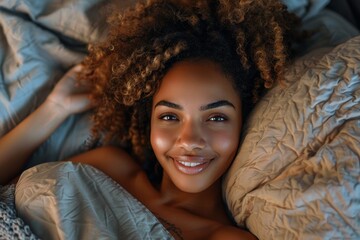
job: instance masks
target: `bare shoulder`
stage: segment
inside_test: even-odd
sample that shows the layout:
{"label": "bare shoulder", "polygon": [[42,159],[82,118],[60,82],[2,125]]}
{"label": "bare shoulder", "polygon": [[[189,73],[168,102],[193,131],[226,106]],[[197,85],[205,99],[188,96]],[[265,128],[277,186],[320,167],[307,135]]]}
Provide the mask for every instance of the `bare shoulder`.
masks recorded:
{"label": "bare shoulder", "polygon": [[68,160],[70,161],[88,164],[100,170],[109,176],[122,185],[127,185],[127,182],[131,179],[136,175],[142,172],[141,168],[137,162],[125,151],[121,149],[116,147],[107,146],[105,147],[101,147],[81,154],[74,157]]}
{"label": "bare shoulder", "polygon": [[69,159],[70,161],[88,164],[100,170],[117,182],[136,198],[144,203],[149,199],[154,199],[158,197],[157,191],[155,189],[152,185],[147,176],[135,159],[133,159],[124,149],[108,146],[106,147],[102,147],[92,150]]}
{"label": "bare shoulder", "polygon": [[219,227],[214,233],[211,238],[211,240],[221,240],[225,239],[230,240],[255,240],[257,239],[254,235],[247,231],[233,226],[221,226],[223,227]]}

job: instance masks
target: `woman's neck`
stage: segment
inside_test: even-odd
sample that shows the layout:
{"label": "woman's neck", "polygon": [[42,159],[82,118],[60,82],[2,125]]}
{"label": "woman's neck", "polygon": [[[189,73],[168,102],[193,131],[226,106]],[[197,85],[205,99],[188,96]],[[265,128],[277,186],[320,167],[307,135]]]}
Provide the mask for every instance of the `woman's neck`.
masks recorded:
{"label": "woman's neck", "polygon": [[223,201],[222,196],[221,179],[217,180],[214,184],[205,190],[201,192],[197,193],[188,193],[183,191],[176,187],[169,177],[164,173],[161,184],[160,188],[160,192],[163,200],[163,204],[185,210],[200,217],[211,219],[218,221],[221,219],[222,222],[229,223],[230,221],[226,214],[225,205]]}

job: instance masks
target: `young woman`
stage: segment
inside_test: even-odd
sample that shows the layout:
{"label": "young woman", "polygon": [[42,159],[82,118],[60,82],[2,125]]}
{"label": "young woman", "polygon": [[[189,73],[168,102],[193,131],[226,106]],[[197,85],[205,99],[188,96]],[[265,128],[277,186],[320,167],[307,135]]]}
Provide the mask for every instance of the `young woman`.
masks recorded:
{"label": "young woman", "polygon": [[[105,146],[110,142],[122,147],[104,146],[73,157],[70,161],[89,164],[104,172],[121,185],[158,217],[160,221],[170,223],[177,228],[168,231],[177,239],[253,239],[252,234],[234,226],[226,212],[221,193],[221,178],[232,162],[237,152],[242,122],[263,89],[271,87],[274,82],[282,80],[294,27],[294,18],[278,0],[234,1],[220,1],[204,0],[198,1],[152,0],[122,14],[114,14],[110,19],[110,29],[106,40],[90,47],[88,57],[84,60],[82,70],[78,66],[61,79],[44,104],[1,140],[0,147],[2,154],[0,158],[1,182],[6,183],[16,176],[32,151],[69,115],[86,110],[94,106],[93,125],[94,140],[99,139]],[[74,86],[74,77],[77,71],[79,76],[80,87]]]}

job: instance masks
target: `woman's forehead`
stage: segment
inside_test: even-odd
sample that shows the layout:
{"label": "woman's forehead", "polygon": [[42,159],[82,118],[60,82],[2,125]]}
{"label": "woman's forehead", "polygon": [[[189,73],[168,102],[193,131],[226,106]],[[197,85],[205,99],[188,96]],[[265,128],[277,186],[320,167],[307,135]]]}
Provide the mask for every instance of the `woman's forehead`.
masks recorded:
{"label": "woman's forehead", "polygon": [[189,61],[182,61],[175,64],[173,66],[167,73],[162,80],[160,87],[154,97],[154,101],[175,99],[179,98],[181,100],[194,99],[199,99],[204,98],[204,101],[227,99],[237,102],[240,97],[236,90],[234,89],[232,80],[226,75],[223,72],[219,65],[209,60],[193,60]]}

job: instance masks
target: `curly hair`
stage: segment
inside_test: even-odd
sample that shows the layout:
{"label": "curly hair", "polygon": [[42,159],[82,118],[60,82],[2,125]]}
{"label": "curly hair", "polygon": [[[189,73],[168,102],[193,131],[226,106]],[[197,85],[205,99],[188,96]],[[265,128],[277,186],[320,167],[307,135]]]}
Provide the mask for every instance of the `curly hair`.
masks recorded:
{"label": "curly hair", "polygon": [[295,27],[299,22],[295,16],[287,12],[286,7],[278,0],[150,0],[144,3],[139,3],[134,7],[122,13],[114,13],[109,19],[110,26],[106,39],[89,47],[89,54],[83,63],[85,69],[79,80],[88,82],[93,87],[92,96],[97,105],[93,117],[93,138],[102,138],[104,142],[115,140],[128,149],[131,154],[141,162],[153,156],[149,141],[152,98],[160,86],[161,80],[174,63],[189,59],[208,59],[220,65],[224,73],[230,76],[242,100],[245,116],[265,88],[270,88],[276,82],[282,82],[290,51],[290,45],[296,36]]}

